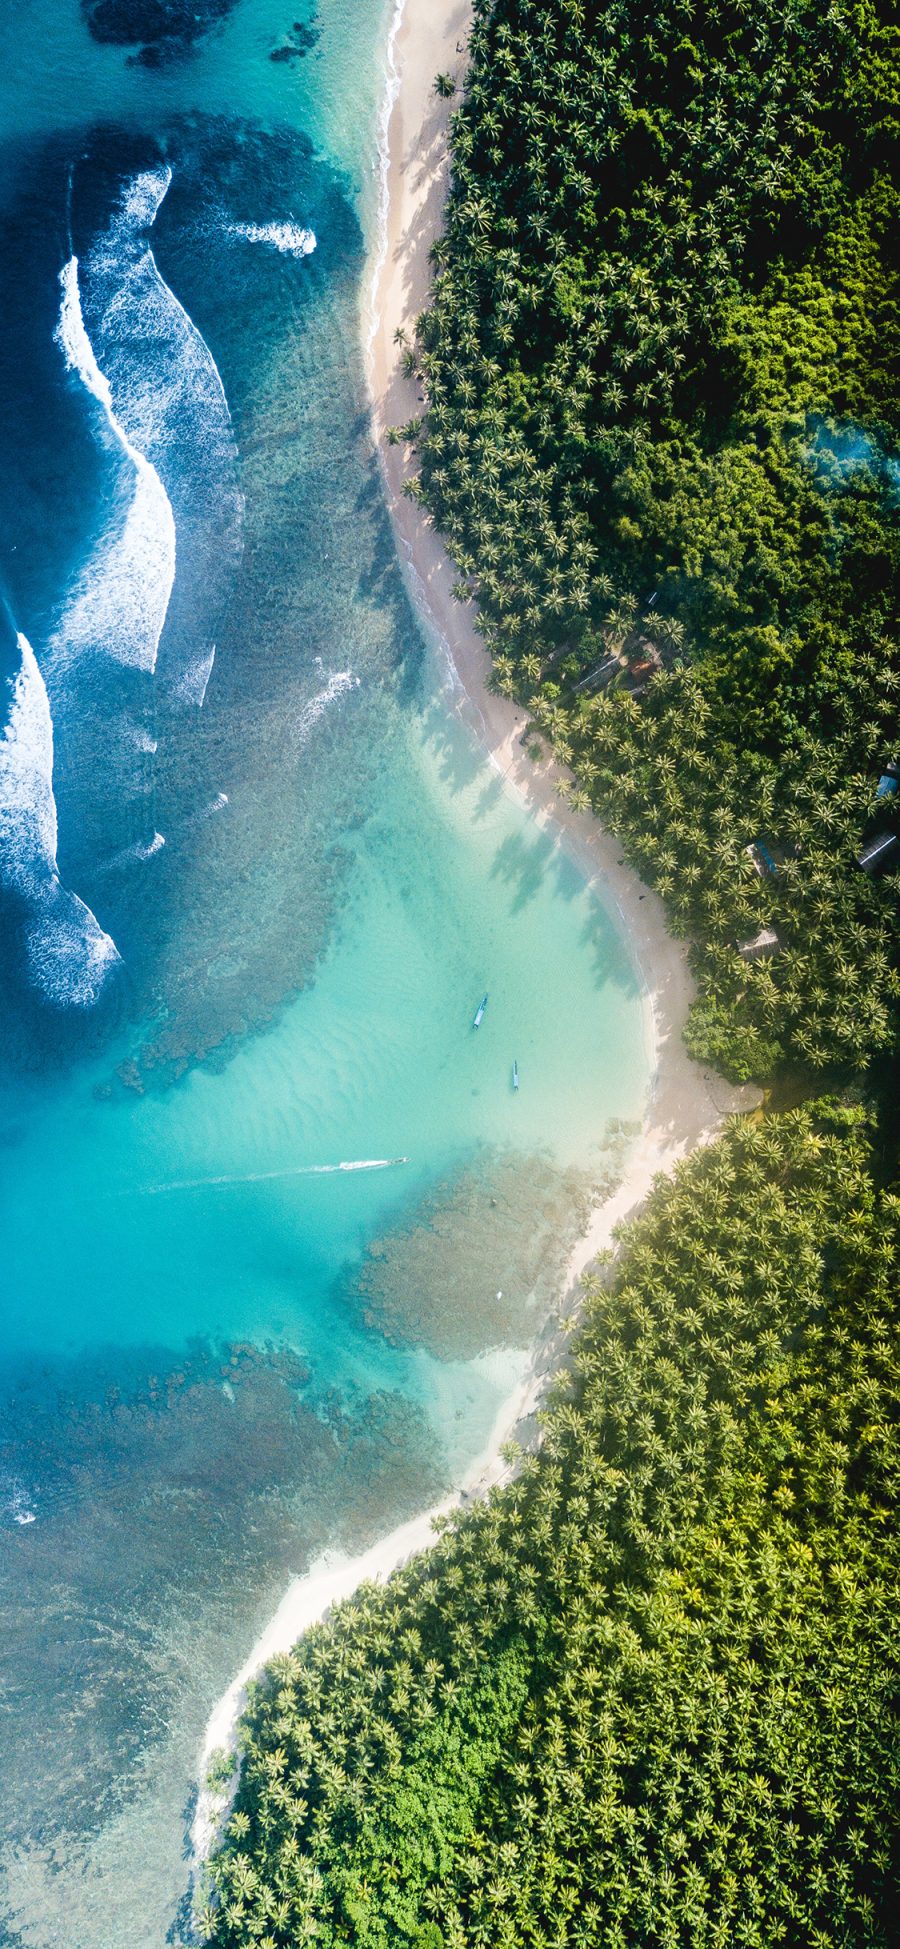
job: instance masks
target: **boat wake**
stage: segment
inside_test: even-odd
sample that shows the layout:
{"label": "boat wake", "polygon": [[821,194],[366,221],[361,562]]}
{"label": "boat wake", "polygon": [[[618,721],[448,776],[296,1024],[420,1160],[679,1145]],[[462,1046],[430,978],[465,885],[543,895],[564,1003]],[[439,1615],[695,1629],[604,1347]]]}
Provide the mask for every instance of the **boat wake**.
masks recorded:
{"label": "boat wake", "polygon": [[233,1175],[205,1176],[168,1182],[160,1185],[139,1187],[139,1195],[161,1195],[200,1188],[238,1186],[302,1177],[392,1169],[409,1163],[408,1156],[387,1159],[342,1161],[335,1163],[289,1167],[265,1172]]}
{"label": "boat wake", "polygon": [[53,725],[47,691],[31,645],[21,632],[15,636],[20,658],[7,720],[0,742],[0,884],[25,901],[29,914],[25,930],[26,955],[31,979],[54,1005],[88,1007],[97,1001],[111,971],[121,961],[117,949],[88,906],[62,885],[57,868],[57,817],[53,786]]}

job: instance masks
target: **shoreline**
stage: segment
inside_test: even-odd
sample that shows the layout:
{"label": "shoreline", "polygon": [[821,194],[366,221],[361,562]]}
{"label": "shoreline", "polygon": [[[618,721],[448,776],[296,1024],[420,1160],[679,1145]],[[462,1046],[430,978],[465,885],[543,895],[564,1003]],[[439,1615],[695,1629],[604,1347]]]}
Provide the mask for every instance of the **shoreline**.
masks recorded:
{"label": "shoreline", "polygon": [[[587,1267],[614,1241],[615,1231],[643,1205],[655,1177],[717,1133],[727,1115],[755,1106],[759,1092],[736,1088],[690,1061],[680,1038],[695,991],[684,946],[668,933],[662,901],[618,858],[618,844],[591,813],[575,813],[558,791],[568,774],[553,759],[534,766],[520,744],[527,713],[487,689],[491,661],[475,628],[475,606],[453,598],[458,575],[426,513],[402,493],[413,468],[404,448],[387,444],[387,428],[412,418],[421,403],[415,380],[403,378],[394,333],[411,327],[427,303],[430,287],[429,248],[440,231],[448,183],[447,128],[453,104],[434,95],[433,80],[440,70],[462,78],[471,16],[470,0],[395,0],[386,47],[384,96],[379,121],[378,229],[362,327],[372,424],[397,551],[415,608],[445,663],[449,704],[470,728],[505,786],[578,865],[587,885],[616,919],[640,978],[652,1079],[643,1129],[626,1156],[622,1182],[594,1212],[589,1227],[569,1258],[558,1302],[534,1348],[522,1382],[500,1405],[487,1445],[459,1485],[441,1503],[404,1522],[356,1557],[327,1551],[290,1584],[277,1610],[208,1720],[199,1761],[199,1794],[192,1826],[192,1881],[219,1837],[237,1786],[236,1732],[250,1683],[265,1665],[367,1581],[381,1581],[434,1541],[433,1522],[502,1482],[510,1471],[501,1451],[512,1438],[525,1450],[540,1439],[536,1414],[548,1386],[563,1363],[570,1330],[563,1315],[577,1310],[576,1289]],[[224,1748],[233,1758],[232,1778],[221,1794],[211,1795],[204,1785],[210,1758]]]}
{"label": "shoreline", "polygon": [[397,0],[388,42],[380,207],[386,228],[378,238],[364,336],[374,436],[399,557],[414,605],[447,664],[452,706],[472,731],[508,790],[579,867],[587,885],[617,920],[642,983],[650,1044],[651,1088],[644,1128],[627,1158],[625,1179],[611,1198],[598,1208],[566,1271],[570,1287],[608,1242],[612,1229],[641,1205],[655,1175],[716,1134],[726,1116],[758,1105],[760,1093],[752,1087],[736,1088],[689,1058],[681,1037],[695,991],[685,945],[669,933],[662,901],[621,859],[619,844],[591,812],[577,813],[560,794],[573,775],[552,758],[533,765],[521,745],[528,714],[516,703],[489,691],[490,659],[476,628],[476,604],[454,598],[459,576],[426,512],[402,491],[416,467],[405,447],[387,443],[387,429],[411,419],[423,405],[416,380],[403,377],[395,332],[410,330],[430,299],[430,247],[440,233],[449,180],[448,126],[454,103],[434,95],[434,75],[447,71],[461,85],[472,13],[470,0]]}

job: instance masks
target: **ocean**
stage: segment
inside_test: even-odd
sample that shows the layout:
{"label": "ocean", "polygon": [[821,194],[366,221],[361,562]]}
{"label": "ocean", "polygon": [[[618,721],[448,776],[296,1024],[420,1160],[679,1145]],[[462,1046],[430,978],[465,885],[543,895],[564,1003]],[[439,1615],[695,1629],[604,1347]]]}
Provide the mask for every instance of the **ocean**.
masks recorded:
{"label": "ocean", "polygon": [[0,1769],[0,1944],[32,1949],[159,1949],[187,1932],[188,1840],[205,1721],[295,1575],[325,1548],[355,1550],[440,1497],[478,1456],[554,1302],[572,1245],[644,1116],[650,1079],[641,984],[619,928],[568,858],[507,793],[459,718],[442,652],[413,612],[395,554],[370,435],[360,340],[379,216],[378,140],[391,9],[379,0],[193,0],[31,0],[26,11],[0,0]]}

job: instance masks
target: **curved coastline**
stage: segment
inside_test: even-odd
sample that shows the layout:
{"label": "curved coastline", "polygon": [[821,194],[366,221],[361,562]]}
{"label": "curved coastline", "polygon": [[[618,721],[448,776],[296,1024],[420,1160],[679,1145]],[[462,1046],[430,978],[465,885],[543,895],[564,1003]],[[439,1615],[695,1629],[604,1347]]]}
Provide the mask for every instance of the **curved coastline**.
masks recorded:
{"label": "curved coastline", "polygon": [[[456,571],[426,513],[402,491],[413,468],[407,450],[387,442],[387,428],[410,419],[421,404],[415,381],[403,376],[395,332],[410,329],[429,299],[431,246],[440,231],[448,183],[447,130],[452,104],[433,93],[434,75],[443,70],[462,80],[471,14],[470,0],[396,0],[388,32],[379,144],[378,222],[371,280],[361,323],[374,434],[397,551],[418,614],[445,663],[448,703],[467,723],[507,788],[575,862],[589,887],[618,922],[641,981],[651,1078],[647,1115],[616,1190],[597,1210],[569,1260],[559,1306],[537,1342],[522,1382],[501,1405],[488,1443],[455,1492],[354,1557],[328,1551],[292,1581],[278,1609],[208,1721],[199,1758],[200,1791],[191,1833],[195,1872],[216,1843],[237,1787],[235,1734],[251,1682],[268,1662],[367,1581],[381,1581],[433,1541],[435,1520],[500,1483],[509,1471],[503,1452],[510,1439],[527,1450],[540,1439],[536,1415],[542,1395],[562,1363],[579,1280],[598,1255],[612,1245],[618,1227],[641,1207],[657,1174],[670,1171],[694,1146],[713,1140],[727,1115],[754,1107],[761,1099],[752,1087],[737,1089],[689,1060],[681,1035],[694,992],[685,946],[668,933],[662,901],[618,857],[618,844],[591,813],[577,813],[559,793],[571,775],[553,759],[535,767],[521,747],[526,712],[488,689],[490,660],[475,627],[476,605],[455,600]],[[228,1789],[214,1796],[205,1789],[209,1760],[224,1749],[236,1761]]]}
{"label": "curved coastline", "polygon": [[695,992],[685,944],[669,933],[662,900],[621,860],[619,844],[591,812],[576,812],[562,794],[573,774],[552,758],[535,765],[522,747],[527,712],[489,689],[490,659],[476,626],[477,605],[455,598],[458,575],[428,514],[403,491],[414,469],[408,449],[388,443],[387,430],[412,418],[423,404],[415,380],[403,376],[396,333],[410,330],[429,301],[431,247],[440,232],[448,187],[448,126],[453,103],[434,93],[434,75],[446,71],[462,84],[472,12],[470,0],[449,0],[437,11],[430,0],[398,0],[389,39],[387,92],[382,145],[382,223],[364,332],[373,427],[388,507],[400,559],[415,606],[446,662],[452,706],[469,725],[505,786],[577,864],[588,886],[617,920],[639,976],[644,998],[652,1083],[644,1128],[628,1157],[622,1183],[601,1207],[568,1264],[569,1287],[610,1242],[617,1226],[641,1206],[657,1173],[668,1171],[697,1144],[712,1140],[727,1116],[757,1106],[761,1095],[753,1086],[735,1087],[690,1059],[681,1036]]}

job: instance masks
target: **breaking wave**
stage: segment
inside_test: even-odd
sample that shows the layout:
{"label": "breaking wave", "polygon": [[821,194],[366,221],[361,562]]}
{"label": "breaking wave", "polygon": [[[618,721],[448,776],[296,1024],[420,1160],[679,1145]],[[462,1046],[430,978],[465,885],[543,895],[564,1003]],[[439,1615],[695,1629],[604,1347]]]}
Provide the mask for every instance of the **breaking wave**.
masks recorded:
{"label": "breaking wave", "polygon": [[84,321],[79,287],[78,260],[73,254],[61,272],[62,301],[56,336],[68,366],[102,406],[113,436],[134,470],[134,489],[123,527],[103,538],[64,611],[49,649],[51,668],[94,648],[150,674],[155,670],[159,644],[173,588],[176,562],[176,532],[172,507],[156,469],[132,443],[115,410],[111,384],[98,365]]}
{"label": "breaking wave", "polygon": [[317,249],[317,240],[314,231],[289,222],[271,222],[266,224],[237,223],[230,226],[231,233],[242,237],[250,242],[268,244],[280,253],[302,259]]}
{"label": "breaking wave", "polygon": [[38,914],[27,930],[26,949],[29,971],[33,980],[48,1000],[60,1008],[73,1007],[88,1008],[96,1004],[114,967],[121,964],[121,958],[110,936],[103,931],[90,908],[75,895],[63,888],[57,876]]}
{"label": "breaking wave", "polygon": [[0,1510],[18,1526],[29,1526],[37,1520],[36,1512],[31,1506],[34,1498],[29,1496],[20,1479],[14,1475],[10,1475],[0,1483]]}
{"label": "breaking wave", "polygon": [[96,1001],[112,968],[121,961],[114,943],[79,897],[62,886],[57,869],[57,817],[53,786],[53,724],[45,684],[29,641],[18,632],[19,668],[12,689],[11,707],[0,742],[0,883],[26,901],[31,910],[24,935],[30,976],[48,999],[60,1006],[90,1006]]}
{"label": "breaking wave", "polygon": [[52,785],[53,753],[52,721],[46,689],[30,643],[20,632],[16,638],[20,659],[7,722],[0,743],[0,867],[5,885],[30,898],[36,895],[56,869],[57,817]]}
{"label": "breaking wave", "polygon": [[109,224],[85,256],[84,308],[100,364],[107,377],[115,414],[128,440],[153,468],[168,497],[178,538],[179,567],[161,644],[166,654],[166,677],[181,700],[200,707],[204,699],[215,653],[215,631],[241,551],[243,500],[237,480],[237,450],[222,378],[206,341],[161,275],[147,238],[173,178],[169,166],[140,171],[125,187]]}
{"label": "breaking wave", "polygon": [[61,273],[63,296],[56,336],[69,366],[102,407],[110,430],[135,477],[128,513],[99,544],[59,622],[51,649],[51,672],[85,650],[95,647],[144,672],[155,673],[161,644],[166,648],[166,676],[176,697],[198,707],[203,703],[215,653],[215,625],[240,553],[243,501],[237,483],[236,446],[221,376],[205,340],[160,274],[146,238],[171,183],[171,169],[162,166],[142,172],[128,182],[108,224],[80,262],[73,255]]}
{"label": "breaking wave", "polygon": [[144,863],[153,858],[166,844],[165,837],[155,830],[149,839],[137,841],[121,849],[107,862],[102,870],[106,872],[114,872],[130,865]]}
{"label": "breaking wave", "polygon": [[360,680],[349,671],[331,673],[322,689],[300,709],[296,719],[296,731],[300,741],[304,742],[329,705],[339,696],[350,689],[358,687]]}

